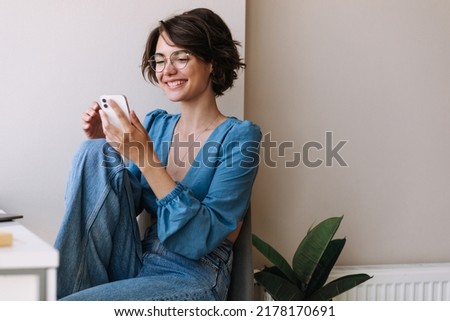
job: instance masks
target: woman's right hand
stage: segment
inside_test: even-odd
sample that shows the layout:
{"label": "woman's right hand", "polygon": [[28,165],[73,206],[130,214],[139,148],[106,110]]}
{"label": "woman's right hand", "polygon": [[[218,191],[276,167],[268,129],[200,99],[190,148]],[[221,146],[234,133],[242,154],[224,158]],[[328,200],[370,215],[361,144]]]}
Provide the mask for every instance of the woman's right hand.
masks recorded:
{"label": "woman's right hand", "polygon": [[105,138],[105,135],[103,131],[101,118],[99,113],[100,107],[98,103],[94,102],[87,111],[82,114],[82,128],[88,139],[101,138]]}

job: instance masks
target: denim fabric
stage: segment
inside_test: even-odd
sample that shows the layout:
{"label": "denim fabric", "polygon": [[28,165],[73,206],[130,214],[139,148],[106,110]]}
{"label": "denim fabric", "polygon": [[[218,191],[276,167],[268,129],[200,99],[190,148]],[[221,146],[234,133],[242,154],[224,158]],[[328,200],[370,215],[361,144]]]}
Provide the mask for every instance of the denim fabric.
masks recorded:
{"label": "denim fabric", "polygon": [[[64,299],[83,300],[212,300],[225,299],[229,282],[232,259],[232,245],[226,242],[227,236],[236,229],[245,214],[250,202],[252,188],[258,169],[261,132],[258,126],[248,121],[242,121],[231,116],[214,129],[199,151],[185,176],[170,193],[158,200],[137,166],[131,163],[125,166],[121,156],[103,139],[85,141],[75,156],[67,187],[65,214],[54,245],[60,252],[60,265],[58,271],[57,296]],[[149,113],[143,123],[153,142],[154,152],[166,167],[175,127],[180,118],[180,114],[173,115],[159,109]],[[144,208],[157,220],[145,240],[141,242],[136,217]]]}
{"label": "denim fabric", "polygon": [[73,167],[69,177],[66,196],[66,212],[54,245],[60,252],[60,265],[58,271],[58,298],[65,300],[225,300],[230,279],[232,260],[232,244],[225,240],[211,252],[199,259],[194,260],[168,250],[160,243],[156,224],[152,226],[143,242],[141,242],[136,219],[143,193],[140,181],[126,169],[119,154],[112,149],[104,140],[89,140],[82,145],[75,157]]}
{"label": "denim fabric", "polygon": [[232,261],[232,244],[226,241],[212,252],[199,260],[192,260],[168,251],[161,244],[157,238],[156,229],[144,241],[147,250],[144,252],[142,269],[135,278],[128,279],[104,284],[75,293],[64,298],[62,300],[92,301],[99,300],[121,300],[130,301],[149,300],[153,301],[160,300],[180,301],[185,300],[193,301],[226,300],[227,290],[229,285]]}
{"label": "denim fabric", "polygon": [[[157,217],[158,237],[167,249],[192,259],[197,259],[209,253],[219,245],[230,233],[234,231],[245,214],[250,202],[252,187],[257,173],[259,162],[259,145],[261,138],[261,132],[259,127],[249,121],[243,121],[230,117],[214,129],[195,157],[194,162],[182,180],[178,182],[173,191],[161,199],[156,199],[150,187],[136,166],[131,166],[130,171],[141,181],[143,205],[149,213]],[[180,114],[169,114],[165,111],[159,109],[149,113],[145,119],[143,124],[152,139],[154,150],[162,164],[166,167],[171,144],[174,139],[174,129],[180,118]]]}

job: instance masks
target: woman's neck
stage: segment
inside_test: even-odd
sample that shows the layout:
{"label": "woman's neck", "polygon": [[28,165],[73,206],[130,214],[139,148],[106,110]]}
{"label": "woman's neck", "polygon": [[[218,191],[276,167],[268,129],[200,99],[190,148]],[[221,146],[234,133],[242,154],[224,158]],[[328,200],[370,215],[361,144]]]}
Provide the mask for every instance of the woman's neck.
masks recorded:
{"label": "woman's neck", "polygon": [[205,126],[209,124],[215,120],[220,116],[220,112],[215,101],[202,104],[181,104],[181,117],[179,122],[180,128],[186,134],[194,133],[200,131],[205,130]]}

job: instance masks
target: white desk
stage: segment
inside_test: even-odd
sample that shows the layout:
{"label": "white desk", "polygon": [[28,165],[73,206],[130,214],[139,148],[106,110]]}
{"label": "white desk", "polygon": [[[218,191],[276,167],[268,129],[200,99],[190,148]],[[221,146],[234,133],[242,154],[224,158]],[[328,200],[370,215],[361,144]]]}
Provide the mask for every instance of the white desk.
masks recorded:
{"label": "white desk", "polygon": [[15,221],[0,223],[0,231],[10,231],[13,235],[13,242],[12,246],[0,247],[0,300],[56,300],[56,274],[59,262],[59,256],[58,251],[35,235],[23,226]]}

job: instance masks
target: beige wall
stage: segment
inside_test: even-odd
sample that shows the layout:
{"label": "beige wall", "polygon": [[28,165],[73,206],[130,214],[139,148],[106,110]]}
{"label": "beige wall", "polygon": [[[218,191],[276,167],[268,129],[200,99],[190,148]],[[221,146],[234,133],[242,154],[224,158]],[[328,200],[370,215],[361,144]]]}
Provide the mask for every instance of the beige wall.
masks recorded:
{"label": "beige wall", "polygon": [[[275,169],[263,161],[257,180],[253,199],[254,231],[290,258],[309,227],[327,217],[345,215],[337,236],[348,238],[338,264],[416,263],[450,261],[450,172],[448,168],[450,153],[450,2],[433,0],[342,0],[336,1],[314,0],[247,0],[246,84],[246,117],[260,124],[265,134],[270,132],[274,142],[291,141],[293,146],[283,155],[274,148],[263,150],[263,156],[277,162]],[[332,167],[309,168],[304,163],[292,169],[284,166],[307,142],[316,141],[325,146],[325,132],[333,132],[333,147],[340,141],[348,141],[338,152],[349,167],[341,167],[334,159]],[[312,149],[308,160],[324,159],[326,152]],[[255,265],[259,267],[264,260],[256,253]]]}

